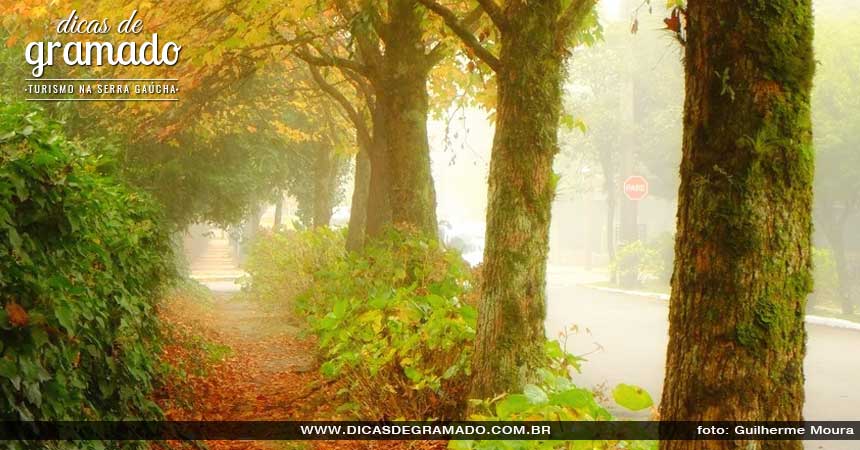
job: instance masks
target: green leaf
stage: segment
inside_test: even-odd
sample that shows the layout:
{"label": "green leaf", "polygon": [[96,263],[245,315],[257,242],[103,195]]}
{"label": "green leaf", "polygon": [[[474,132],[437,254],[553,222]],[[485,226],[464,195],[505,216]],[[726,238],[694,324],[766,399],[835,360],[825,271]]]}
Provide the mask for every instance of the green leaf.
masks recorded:
{"label": "green leaf", "polygon": [[404,372],[408,379],[413,382],[417,382],[421,377],[421,373],[414,368],[412,367],[405,367]]}
{"label": "green leaf", "polygon": [[535,385],[531,384],[524,385],[524,393],[530,402],[534,404],[543,404],[549,401],[546,392],[541,388]]}
{"label": "green leaf", "polygon": [[545,353],[549,358],[556,359],[561,359],[565,357],[565,353],[560,344],[557,340],[553,339],[548,339],[544,344],[544,349]]}
{"label": "green leaf", "polygon": [[76,314],[72,310],[68,305],[64,304],[60,304],[55,307],[54,314],[60,325],[64,327],[69,333],[74,333],[75,327]]}
{"label": "green leaf", "polygon": [[499,418],[508,418],[513,414],[519,413],[527,410],[531,407],[531,403],[526,395],[520,394],[512,394],[499,401],[496,406],[496,412]]}
{"label": "green leaf", "polygon": [[627,409],[634,411],[638,411],[649,407],[653,405],[653,401],[649,393],[641,387],[621,383],[613,391],[613,398],[617,404]]}
{"label": "green leaf", "polygon": [[559,406],[563,406],[575,409],[583,408],[592,403],[593,398],[590,392],[584,389],[574,388],[561,392],[552,394],[550,397],[550,404]]}
{"label": "green leaf", "polygon": [[328,378],[332,378],[336,376],[340,372],[339,368],[333,360],[329,360],[322,364],[320,368],[321,374]]}
{"label": "green leaf", "polygon": [[14,361],[4,358],[0,358],[0,376],[11,379],[19,374],[18,368]]}
{"label": "green leaf", "polygon": [[339,299],[334,305],[332,310],[334,317],[339,319],[344,317],[348,306],[348,301],[345,299]]}

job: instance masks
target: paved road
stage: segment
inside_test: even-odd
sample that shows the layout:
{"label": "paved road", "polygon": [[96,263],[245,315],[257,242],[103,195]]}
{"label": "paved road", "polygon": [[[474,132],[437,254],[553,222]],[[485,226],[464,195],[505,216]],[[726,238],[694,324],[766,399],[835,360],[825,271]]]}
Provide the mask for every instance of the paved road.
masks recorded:
{"label": "paved road", "polygon": [[[667,301],[601,291],[578,285],[575,276],[551,270],[548,279],[548,309],[546,325],[548,335],[554,336],[563,328],[575,323],[581,331],[568,339],[568,349],[577,354],[592,352],[598,343],[603,348],[588,356],[581,375],[575,377],[581,385],[594,386],[604,383],[611,388],[619,382],[637,384],[647,389],[658,402],[662,388],[668,325]],[[860,420],[860,332],[817,325],[808,325],[809,337],[805,364],[807,401],[803,411],[807,420]],[[807,444],[808,449],[859,449],[860,441],[818,441]]]}

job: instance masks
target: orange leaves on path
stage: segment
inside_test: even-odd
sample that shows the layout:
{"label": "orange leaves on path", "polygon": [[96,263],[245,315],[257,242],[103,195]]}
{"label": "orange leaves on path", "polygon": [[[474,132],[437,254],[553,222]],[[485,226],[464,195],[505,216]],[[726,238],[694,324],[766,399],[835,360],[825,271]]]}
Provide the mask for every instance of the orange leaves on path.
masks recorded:
{"label": "orange leaves on path", "polygon": [[[313,342],[299,339],[288,311],[275,312],[238,295],[214,294],[211,298],[189,295],[175,294],[163,302],[159,313],[167,331],[162,358],[175,369],[169,381],[157,394],[156,400],[164,410],[168,420],[320,420],[343,419],[334,412],[336,387],[321,379],[314,359],[315,347]],[[416,450],[445,449],[447,443],[439,441],[311,441],[289,444],[265,441],[206,441],[211,450],[256,450],[301,449],[340,450],[354,449],[377,450],[387,449]],[[178,443],[172,443],[175,448],[182,448]]]}

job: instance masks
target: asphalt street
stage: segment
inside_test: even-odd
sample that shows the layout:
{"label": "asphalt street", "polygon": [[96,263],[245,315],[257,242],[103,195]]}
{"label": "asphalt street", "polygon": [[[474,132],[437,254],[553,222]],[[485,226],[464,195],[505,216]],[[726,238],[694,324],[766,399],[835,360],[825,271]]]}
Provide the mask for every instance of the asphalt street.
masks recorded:
{"label": "asphalt street", "polygon": [[[574,377],[581,386],[595,387],[605,383],[608,391],[621,382],[639,385],[650,392],[655,401],[659,401],[663,381],[668,325],[668,301],[626,294],[606,292],[581,285],[581,278],[565,272],[550,270],[547,287],[548,307],[546,325],[547,335],[557,337],[560,330],[576,325],[580,331],[567,337],[568,350],[577,355],[589,354],[580,374]],[[841,329],[818,325],[807,325],[809,334],[805,367],[807,400],[804,409],[806,420],[860,420],[860,331]],[[807,449],[860,449],[860,441],[807,441]]]}

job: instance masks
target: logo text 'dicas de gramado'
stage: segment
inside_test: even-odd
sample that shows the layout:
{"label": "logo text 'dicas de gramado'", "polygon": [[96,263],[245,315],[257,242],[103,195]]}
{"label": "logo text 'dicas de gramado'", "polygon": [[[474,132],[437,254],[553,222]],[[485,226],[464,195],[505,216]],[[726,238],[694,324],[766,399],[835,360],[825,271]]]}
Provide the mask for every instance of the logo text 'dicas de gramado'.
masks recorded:
{"label": "logo text 'dicas de gramado'", "polygon": [[[179,60],[182,47],[171,41],[160,44],[157,33],[152,33],[150,38],[142,42],[132,41],[111,42],[107,41],[79,41],[69,42],[43,41],[29,42],[24,49],[24,56],[27,63],[32,66],[31,75],[24,89],[30,101],[175,101],[179,89],[176,78],[52,78],[44,77],[46,67],[52,67],[56,64],[87,67],[100,66],[175,66]],[[87,20],[79,17],[74,9],[66,18],[58,21],[55,31],[59,35],[106,35],[113,30],[108,18],[100,20]],[[128,17],[118,23],[114,33],[122,35],[139,35],[143,28],[143,21],[137,17],[137,9]]]}

